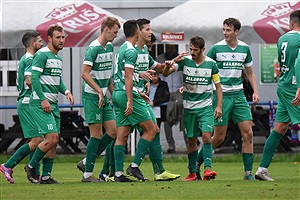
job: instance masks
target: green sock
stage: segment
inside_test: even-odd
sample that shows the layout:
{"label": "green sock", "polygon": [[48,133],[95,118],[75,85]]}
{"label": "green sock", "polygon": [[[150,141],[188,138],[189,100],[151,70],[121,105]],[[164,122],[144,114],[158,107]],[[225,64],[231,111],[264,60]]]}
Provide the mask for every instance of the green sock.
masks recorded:
{"label": "green sock", "polygon": [[242,153],[243,160],[244,166],[244,171],[252,171],[253,163],[253,153]]}
{"label": "green sock", "polygon": [[115,165],[115,171],[122,171],[123,173],[124,169],[124,162],[125,150],[125,146],[121,145],[115,145],[114,148]]}
{"label": "green sock", "polygon": [[88,142],[86,150],[86,159],[85,172],[93,172],[94,167],[97,156],[97,149],[99,148],[100,140],[96,138],[91,137]]}
{"label": "green sock", "polygon": [[47,176],[51,176],[52,168],[53,168],[54,158],[43,158],[43,166],[42,177]]}
{"label": "green sock", "polygon": [[100,141],[97,151],[97,156],[100,156],[101,154],[106,148],[114,139],[109,136],[108,134],[104,134],[102,137],[102,139]]}
{"label": "green sock", "polygon": [[142,138],[140,138],[138,142],[137,147],[136,153],[133,160],[133,163],[137,164],[139,167],[141,163],[146,154],[148,149],[151,144],[151,142]]}
{"label": "green sock", "polygon": [[13,168],[19,163],[28,155],[31,153],[30,148],[27,142],[26,144],[22,145],[9,159],[5,164],[4,166],[8,168]]}
{"label": "green sock", "polygon": [[210,143],[204,143],[203,146],[203,153],[204,165],[204,169],[209,168],[211,168],[212,164],[212,144]]}
{"label": "green sock", "polygon": [[114,147],[116,139],[114,139],[111,143],[113,144],[109,145],[110,147],[109,152],[110,150],[109,168],[110,166],[109,170],[110,168],[109,172],[109,176],[113,176],[115,173],[115,168],[114,153]]}
{"label": "green sock", "polygon": [[113,141],[106,147],[106,151],[103,163],[103,167],[102,168],[101,173],[105,174],[109,174],[110,161],[111,153],[111,146],[113,145]]}
{"label": "green sock", "polygon": [[155,136],[149,148],[149,157],[152,163],[153,168],[154,172],[154,174],[161,173],[165,171],[162,161],[163,161],[162,151],[162,147],[160,141],[160,134],[158,131]]}
{"label": "green sock", "polygon": [[200,166],[202,165],[204,161],[203,156],[203,146],[197,156],[197,161]]}
{"label": "green sock", "polygon": [[[35,167],[36,171],[36,173],[39,177],[40,175],[40,161],[37,165],[36,169]],[[35,151],[32,151],[29,155],[29,162],[31,160],[33,156]]]}
{"label": "green sock", "polygon": [[196,164],[197,156],[198,152],[196,151],[193,152],[188,154],[188,164],[189,172],[192,173],[196,173]]}
{"label": "green sock", "polygon": [[264,147],[262,158],[259,166],[261,167],[268,168],[271,162],[279,143],[282,137],[282,135],[278,133],[273,130],[272,131],[268,138],[267,139],[265,144]]}
{"label": "green sock", "polygon": [[29,165],[33,167],[34,168],[35,168],[39,167],[39,163],[42,159],[46,153],[47,152],[43,152],[39,147],[37,147],[32,158],[29,163]]}

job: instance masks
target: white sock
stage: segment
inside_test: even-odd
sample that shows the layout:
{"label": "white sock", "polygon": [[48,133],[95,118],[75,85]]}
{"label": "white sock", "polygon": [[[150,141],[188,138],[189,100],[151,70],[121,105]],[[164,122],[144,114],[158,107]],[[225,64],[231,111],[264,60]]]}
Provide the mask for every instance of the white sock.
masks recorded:
{"label": "white sock", "polygon": [[43,175],[42,180],[47,180],[51,177],[49,176],[44,176]]}
{"label": "white sock", "polygon": [[261,167],[259,167],[257,171],[257,172],[261,173],[260,172],[267,170],[267,168]]}
{"label": "white sock", "polygon": [[139,166],[135,163],[131,163],[131,167],[137,167]]}
{"label": "white sock", "polygon": [[116,171],[115,174],[116,177],[119,177],[123,175],[123,172],[121,171]]}
{"label": "white sock", "polygon": [[85,157],[82,161],[85,166],[86,164],[86,159]]}
{"label": "white sock", "polygon": [[92,172],[84,172],[83,176],[85,177],[83,178],[90,178],[88,177],[92,176]]}

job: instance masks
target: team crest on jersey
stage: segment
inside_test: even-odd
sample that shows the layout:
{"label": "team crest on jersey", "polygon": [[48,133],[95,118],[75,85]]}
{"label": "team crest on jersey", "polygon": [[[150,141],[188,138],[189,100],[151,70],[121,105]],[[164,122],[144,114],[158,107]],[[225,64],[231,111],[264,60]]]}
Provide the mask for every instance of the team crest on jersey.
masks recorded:
{"label": "team crest on jersey", "polygon": [[47,30],[49,26],[54,25],[59,25],[63,27],[67,38],[65,42],[65,46],[78,47],[84,46],[84,45],[93,35],[101,26],[102,22],[106,18],[106,14],[102,14],[95,11],[93,7],[87,3],[85,3],[77,7],[73,4],[68,5],[58,8],[53,8],[52,12],[49,13],[45,18],[50,20],[44,23],[37,26],[36,30],[41,33],[41,36],[44,41],[47,41]]}
{"label": "team crest on jersey", "polygon": [[[289,2],[284,2],[286,3],[281,3],[273,5],[273,4],[269,5],[267,9],[260,14],[265,18],[263,18],[257,21],[253,24],[254,29],[266,43],[275,43],[272,41],[277,41],[280,36],[288,31],[289,31],[289,15],[294,11],[299,9],[300,7],[300,2],[296,3],[293,7]],[[266,29],[261,29],[261,27],[269,27]]]}

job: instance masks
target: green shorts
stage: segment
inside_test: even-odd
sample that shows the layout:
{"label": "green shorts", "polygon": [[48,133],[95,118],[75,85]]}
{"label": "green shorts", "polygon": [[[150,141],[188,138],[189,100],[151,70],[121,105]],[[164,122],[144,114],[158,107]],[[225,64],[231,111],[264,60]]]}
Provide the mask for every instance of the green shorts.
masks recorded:
{"label": "green shorts", "polygon": [[213,132],[214,122],[214,114],[212,106],[209,106],[195,111],[188,109],[184,109],[184,120],[183,118],[184,126],[184,132],[186,136],[186,137],[191,138],[197,137],[202,135],[202,132],[208,132],[212,133]]}
{"label": "green shorts", "polygon": [[101,124],[105,121],[114,120],[115,118],[115,116],[111,105],[109,101],[105,95],[105,98],[104,103],[102,108],[99,108],[99,105],[97,100],[82,98],[83,106],[84,104],[84,109],[85,119],[87,124]]}
{"label": "green shorts", "polygon": [[29,105],[30,111],[37,127],[40,135],[44,135],[49,133],[58,132],[59,135],[60,133],[60,127],[61,121],[60,112],[57,104],[51,104],[52,110],[52,111],[53,112],[49,113],[44,112],[41,105]]}
{"label": "green shorts", "polygon": [[[228,125],[228,122],[230,118],[232,119],[235,124],[239,122],[248,121],[248,120],[252,121],[252,116],[250,108],[245,96],[243,95],[238,95],[240,96],[230,97],[223,97],[222,108],[222,117],[218,119],[215,119],[215,126],[224,126]],[[214,94],[213,103],[213,107],[216,108],[217,104],[217,99],[215,95]]]}
{"label": "green shorts", "polygon": [[116,123],[117,127],[122,126],[133,126],[142,122],[146,121],[151,120],[151,115],[149,111],[145,102],[137,92],[133,92],[133,110],[131,115],[127,116],[124,115],[124,111],[126,110],[127,102],[127,100],[126,91],[114,91],[112,97],[112,101],[113,103],[116,116]]}
{"label": "green shorts", "polygon": [[17,111],[20,123],[24,137],[25,138],[32,138],[39,137],[41,136],[36,125],[29,109],[29,105],[18,105],[17,107]]}
{"label": "green shorts", "polygon": [[[154,124],[157,124],[157,121],[154,113],[152,108],[150,104],[147,103],[147,108],[151,116],[151,118]],[[131,127],[130,133],[131,132],[133,132],[134,128],[138,128],[137,129],[139,132],[140,134],[142,132],[142,128],[138,125]]]}
{"label": "green shorts", "polygon": [[275,121],[278,122],[282,122],[286,123],[291,122],[294,124],[299,124],[300,122],[300,105],[296,106],[293,106],[291,103],[294,98],[296,93],[294,92],[289,91],[280,89],[281,88],[277,88],[278,102],[277,108],[276,111],[276,116]]}

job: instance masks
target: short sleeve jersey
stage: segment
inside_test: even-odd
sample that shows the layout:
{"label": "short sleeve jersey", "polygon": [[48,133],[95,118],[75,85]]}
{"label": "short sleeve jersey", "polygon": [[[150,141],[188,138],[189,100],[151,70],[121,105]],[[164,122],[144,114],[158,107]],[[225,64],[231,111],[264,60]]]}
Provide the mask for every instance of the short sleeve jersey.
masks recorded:
{"label": "short sleeve jersey", "polygon": [[16,81],[17,89],[19,93],[17,100],[18,100],[18,104],[19,106],[23,104],[28,105],[30,100],[31,90],[26,84],[25,81],[25,77],[28,76],[26,75],[31,76],[31,68],[33,57],[33,55],[29,53],[25,53],[27,54],[23,55],[19,62],[18,66],[17,73]]}
{"label": "short sleeve jersey", "polygon": [[[62,82],[61,78],[62,72],[62,65],[63,63],[61,58],[57,55],[53,54],[49,48],[48,47],[44,47],[39,50],[39,51],[35,53],[33,60],[32,67],[32,76],[37,75],[40,77],[40,81],[42,86],[42,90],[46,98],[49,102],[49,103],[56,104],[58,103],[58,95],[60,88],[61,82]],[[30,103],[40,105],[41,100],[40,99],[32,87],[33,91],[31,96]]]}
{"label": "short sleeve jersey", "polygon": [[253,65],[252,56],[248,45],[242,41],[238,40],[238,45],[233,49],[228,46],[224,39],[211,47],[207,55],[209,57],[213,59],[217,62],[219,71],[220,81],[222,86],[222,90],[224,97],[229,96],[243,95],[242,71],[244,67],[249,67]]}
{"label": "short sleeve jersey", "polygon": [[[136,63],[135,72],[138,74],[142,72],[146,72],[149,69],[153,69],[156,67],[157,63],[152,57],[153,56],[149,55],[148,47],[145,44],[143,50],[141,49],[136,45],[135,48],[137,52],[137,59]],[[139,78],[138,86],[138,90],[142,92],[146,92],[145,85],[148,82],[141,78]]]}
{"label": "short sleeve jersey", "polygon": [[[114,90],[117,91],[125,91],[125,81],[124,77],[125,73],[125,69],[126,67],[130,68],[134,68],[136,67],[137,53],[135,49],[131,43],[127,41],[121,45],[117,52],[115,57],[114,74]],[[133,91],[138,92],[138,86],[139,78],[138,73],[134,72],[132,77],[133,81]]]}
{"label": "short sleeve jersey", "polygon": [[[110,77],[112,76],[113,58],[113,44],[110,42],[106,44],[106,48],[102,47],[98,40],[96,38],[89,46],[86,51],[85,58],[83,64],[89,65],[92,69],[91,68],[90,74],[93,79],[102,90],[104,95],[106,95],[106,92],[110,82]],[[95,90],[92,88],[84,81],[83,83],[82,92],[82,97],[85,98],[94,99],[98,101],[99,97]]]}
{"label": "short sleeve jersey", "polygon": [[278,60],[280,64],[280,76],[279,80],[278,85],[279,88],[283,88],[284,90],[295,91],[297,90],[297,86],[295,70],[295,64],[297,59],[298,53],[300,46],[300,33],[297,31],[290,31],[280,37],[277,44],[278,50]]}
{"label": "short sleeve jersey", "polygon": [[218,74],[218,67],[216,62],[210,58],[206,56],[206,57],[203,63],[199,65],[195,64],[191,56],[185,56],[183,61],[178,62],[178,66],[176,66],[176,71],[183,71],[183,105],[185,109],[199,110],[199,109],[207,107],[212,105],[212,98],[213,88],[212,83],[213,83],[212,79],[212,75]]}

